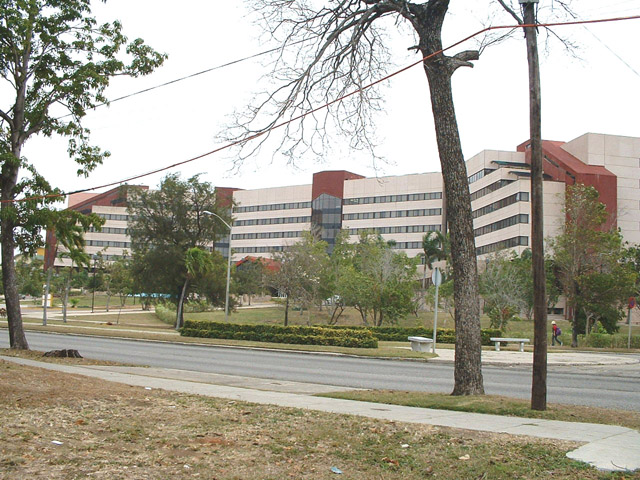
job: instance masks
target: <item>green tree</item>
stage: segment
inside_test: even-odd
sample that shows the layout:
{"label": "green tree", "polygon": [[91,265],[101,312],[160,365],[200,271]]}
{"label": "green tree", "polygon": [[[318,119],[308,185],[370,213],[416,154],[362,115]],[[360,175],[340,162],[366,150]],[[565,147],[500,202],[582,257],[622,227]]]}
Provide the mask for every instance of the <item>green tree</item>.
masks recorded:
{"label": "green tree", "polygon": [[16,276],[18,283],[18,291],[20,295],[26,295],[35,297],[39,297],[42,293],[42,287],[44,282],[43,265],[43,261],[38,259],[33,259],[22,257],[16,261]]}
{"label": "green tree", "polygon": [[235,293],[239,295],[247,295],[249,305],[251,305],[251,300],[253,296],[261,293],[264,288],[264,284],[265,266],[259,257],[255,260],[249,260],[245,262],[240,266],[235,269],[233,280],[233,285]]}
{"label": "green tree", "polygon": [[306,309],[308,313],[308,323],[310,323],[310,310],[313,305],[319,304],[322,300],[320,293],[323,292],[322,285],[323,274],[329,263],[329,258],[327,252],[327,243],[317,239],[309,232],[304,232],[302,240],[292,245],[281,252],[276,252],[272,258],[279,263],[279,269],[269,273],[266,277],[267,285],[276,290],[285,297],[285,308],[284,325],[289,325],[289,309],[292,304],[297,306],[302,310]]}
{"label": "green tree", "polygon": [[516,266],[507,255],[496,254],[486,258],[485,270],[480,275],[480,291],[484,299],[484,310],[490,318],[492,328],[497,328],[504,330],[509,320],[513,319],[520,310],[521,302],[521,287]]}
{"label": "green tree", "polygon": [[[131,189],[128,209],[134,219],[129,226],[133,252],[132,271],[136,291],[150,295],[162,294],[171,298],[177,303],[176,325],[178,329],[182,324],[183,303],[192,287],[200,285],[199,278],[207,274],[208,268],[204,268],[204,257],[191,249],[205,250],[220,237],[227,232],[226,226],[216,218],[203,212],[213,212],[230,223],[228,206],[222,206],[213,186],[209,183],[201,181],[197,175],[182,181],[178,174],[171,174],[163,179],[158,190]],[[220,256],[214,255],[212,261],[218,262],[222,260]]]}
{"label": "green tree", "polygon": [[[585,332],[584,316],[586,304],[589,312],[596,316],[604,312],[605,304],[598,309],[594,307],[597,285],[602,286],[609,283],[603,275],[612,275],[618,271],[619,264],[623,261],[624,253],[621,236],[618,231],[606,231],[605,227],[608,217],[605,205],[599,202],[599,193],[594,187],[577,184],[567,188],[565,203],[565,222],[562,233],[549,242],[554,254],[554,260],[567,301],[567,308],[572,324],[572,346],[577,347],[577,334]],[[622,292],[624,288],[616,290]]]}
{"label": "green tree", "polygon": [[12,348],[28,349],[22,324],[15,272],[15,251],[17,246],[24,252],[32,252],[41,242],[40,229],[46,225],[47,207],[54,199],[36,199],[15,203],[17,198],[59,193],[36,170],[34,164],[22,156],[23,145],[34,135],[61,136],[69,139],[68,154],[79,165],[78,174],[87,175],[109,155],[89,143],[89,130],[81,124],[87,111],[106,101],[104,91],[113,76],[125,75],[136,76],[149,73],[161,64],[166,56],[156,53],[139,38],[128,44],[119,22],[99,24],[90,15],[90,0],[0,0],[2,19],[0,26],[0,75],[3,91],[12,92],[6,105],[0,105],[0,195],[1,199],[0,240],[2,251],[2,272],[9,327],[10,344]]}
{"label": "green tree", "polygon": [[347,305],[352,306],[358,310],[365,325],[370,321],[376,326],[381,326],[385,321],[394,322],[414,311],[415,298],[419,283],[416,278],[417,259],[409,259],[404,253],[394,252],[391,245],[384,241],[381,236],[364,233],[356,244],[342,246],[344,259],[336,285],[336,293]]}
{"label": "green tree", "polygon": [[[525,249],[519,256],[514,253],[510,261],[515,265],[517,278],[519,305],[520,309],[524,314],[528,320],[532,320],[534,303],[534,287],[533,278],[531,274],[532,268],[532,253],[530,249]],[[545,275],[546,289],[545,287],[547,309],[553,307],[557,302],[561,293],[555,273],[554,263],[552,258],[548,257],[545,260]]]}
{"label": "green tree", "polygon": [[110,282],[111,290],[114,294],[119,296],[121,308],[125,305],[127,297],[133,294],[133,281],[131,265],[131,260],[125,256],[114,261],[110,266],[111,281]]}

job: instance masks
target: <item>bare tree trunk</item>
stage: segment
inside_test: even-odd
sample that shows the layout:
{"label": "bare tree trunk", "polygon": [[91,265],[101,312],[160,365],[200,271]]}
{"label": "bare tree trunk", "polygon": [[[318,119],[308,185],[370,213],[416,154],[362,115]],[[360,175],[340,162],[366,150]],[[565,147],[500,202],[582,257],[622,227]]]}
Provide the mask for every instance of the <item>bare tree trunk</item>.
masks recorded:
{"label": "bare tree trunk", "polygon": [[[454,278],[455,325],[456,335],[453,395],[467,395],[484,394],[483,380],[481,368],[481,335],[477,265],[473,228],[473,222],[466,167],[460,141],[451,85],[451,78],[457,67],[473,65],[468,61],[478,59],[478,52],[469,51],[450,57],[440,54],[424,62],[424,68],[429,83],[433,116],[444,184],[445,207],[448,217],[456,219],[449,224],[451,243],[451,254]],[[432,0],[426,4],[411,4],[410,10],[413,15],[413,25],[419,35],[419,49],[424,57],[442,49],[441,32],[449,0]]]}
{"label": "bare tree trunk", "polygon": [[481,346],[477,275],[477,269],[471,207],[467,179],[467,174],[461,147],[454,108],[450,75],[437,69],[425,68],[429,82],[446,196],[447,212],[457,220],[449,225],[450,230],[454,284],[456,347],[453,395],[471,395],[484,393],[481,365]]}
{"label": "bare tree trunk", "polygon": [[284,326],[288,326],[288,322],[289,304],[289,297],[288,295],[286,296],[285,307]]}
{"label": "bare tree trunk", "polygon": [[176,314],[176,330],[178,330],[182,327],[183,323],[183,307],[184,303],[189,280],[190,279],[186,278],[181,291],[178,302]]}
{"label": "bare tree trunk", "polygon": [[[543,204],[543,162],[541,131],[541,106],[540,73],[537,43],[536,27],[525,27],[529,76],[531,163],[531,207],[532,269],[534,293],[534,346],[531,400],[531,409],[536,410],[546,410],[547,386],[547,321],[546,288],[544,259]],[[524,4],[524,24],[535,24],[535,4],[531,1]]]}
{"label": "bare tree trunk", "polygon": [[50,290],[51,280],[52,274],[51,270],[54,266],[50,266],[47,270],[47,278],[45,286],[44,296],[43,311],[43,326],[47,326],[47,317],[48,301]]}
{"label": "bare tree trunk", "polygon": [[3,202],[0,207],[1,214],[0,227],[0,238],[2,257],[2,273],[9,332],[10,347],[14,349],[30,349],[25,334],[21,314],[15,267],[14,214],[14,206],[10,202],[13,198],[13,191],[17,183],[18,169],[18,159],[20,155],[20,149],[16,147],[13,152],[15,158],[5,159],[2,167],[1,190],[1,198]]}

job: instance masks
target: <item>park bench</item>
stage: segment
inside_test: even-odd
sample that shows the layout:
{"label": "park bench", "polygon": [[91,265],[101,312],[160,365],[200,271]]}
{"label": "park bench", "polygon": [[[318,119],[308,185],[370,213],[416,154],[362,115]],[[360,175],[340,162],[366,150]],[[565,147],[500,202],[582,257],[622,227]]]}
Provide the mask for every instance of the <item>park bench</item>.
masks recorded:
{"label": "park bench", "polygon": [[500,342],[506,343],[510,342],[519,343],[519,351],[524,353],[524,344],[529,342],[531,340],[524,338],[508,338],[490,337],[490,341],[494,342],[496,351],[500,351]]}
{"label": "park bench", "polygon": [[433,339],[424,337],[416,336],[412,336],[407,338],[411,343],[411,348],[413,351],[424,352],[433,351]]}

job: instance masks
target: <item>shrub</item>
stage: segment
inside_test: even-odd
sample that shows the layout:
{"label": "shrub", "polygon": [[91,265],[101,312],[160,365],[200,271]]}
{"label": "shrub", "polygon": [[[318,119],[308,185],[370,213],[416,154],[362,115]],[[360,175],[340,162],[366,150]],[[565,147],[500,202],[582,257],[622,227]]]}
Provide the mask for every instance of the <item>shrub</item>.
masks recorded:
{"label": "shrub", "polygon": [[155,315],[164,323],[171,325],[175,325],[176,317],[176,312],[165,305],[157,304],[155,308]]}
{"label": "shrub", "polygon": [[186,320],[184,326],[181,330],[181,335],[185,336],[256,341],[278,343],[337,346],[357,348],[378,348],[378,341],[367,329],[344,329],[340,330],[321,327],[262,325],[247,325],[215,322]]}
{"label": "shrub", "polygon": [[[337,330],[343,329],[366,330],[370,331],[374,337],[381,341],[407,341],[408,336],[420,336],[432,338],[433,334],[433,329],[421,327],[399,327],[395,326],[383,327],[353,326],[324,326],[324,328],[329,328]],[[454,329],[437,329],[437,342],[449,344],[454,344],[456,336]],[[483,345],[493,345],[489,338],[501,336],[502,332],[498,329],[481,329],[481,341]]]}

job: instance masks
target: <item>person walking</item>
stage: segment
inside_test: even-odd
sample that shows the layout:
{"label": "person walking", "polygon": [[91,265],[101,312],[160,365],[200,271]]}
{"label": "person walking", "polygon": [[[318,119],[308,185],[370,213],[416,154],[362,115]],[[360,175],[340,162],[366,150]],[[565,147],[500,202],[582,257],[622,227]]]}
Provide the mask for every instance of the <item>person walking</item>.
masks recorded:
{"label": "person walking", "polygon": [[557,325],[555,321],[552,321],[552,346],[555,345],[556,341],[561,347],[564,343],[559,338],[562,332],[560,328]]}

